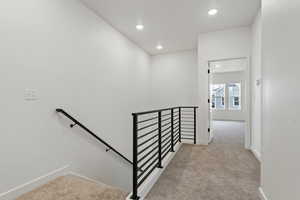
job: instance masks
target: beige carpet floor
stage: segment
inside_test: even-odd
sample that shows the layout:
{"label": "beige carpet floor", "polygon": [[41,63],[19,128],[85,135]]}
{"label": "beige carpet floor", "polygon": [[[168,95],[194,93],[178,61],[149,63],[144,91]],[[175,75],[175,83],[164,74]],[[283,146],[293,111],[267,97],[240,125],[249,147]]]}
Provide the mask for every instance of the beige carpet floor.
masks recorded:
{"label": "beige carpet floor", "polygon": [[191,145],[184,145],[176,155],[146,198],[148,200],[259,200],[258,191],[260,176],[260,167],[259,163],[250,151],[244,149],[243,143],[244,133],[244,124],[240,122],[228,122],[214,121],[213,126],[215,136],[213,142],[209,146]]}
{"label": "beige carpet floor", "polygon": [[60,177],[26,194],[25,194],[15,200],[122,200],[126,199],[127,194],[119,189],[108,186],[104,184],[97,183],[75,176],[66,176]]}

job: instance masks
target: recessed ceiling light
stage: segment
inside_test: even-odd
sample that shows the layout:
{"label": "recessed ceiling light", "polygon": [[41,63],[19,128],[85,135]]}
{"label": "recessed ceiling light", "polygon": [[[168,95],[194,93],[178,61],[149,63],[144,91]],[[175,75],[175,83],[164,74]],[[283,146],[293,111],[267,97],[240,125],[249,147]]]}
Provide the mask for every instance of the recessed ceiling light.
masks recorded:
{"label": "recessed ceiling light", "polygon": [[163,49],[163,46],[159,44],[160,45],[158,45],[155,47],[159,50]]}
{"label": "recessed ceiling light", "polygon": [[136,29],[139,30],[143,30],[144,29],[144,25],[140,24],[138,24],[137,26],[136,24]]}
{"label": "recessed ceiling light", "polygon": [[209,15],[213,16],[217,14],[218,12],[218,10],[216,9],[210,9],[208,12]]}

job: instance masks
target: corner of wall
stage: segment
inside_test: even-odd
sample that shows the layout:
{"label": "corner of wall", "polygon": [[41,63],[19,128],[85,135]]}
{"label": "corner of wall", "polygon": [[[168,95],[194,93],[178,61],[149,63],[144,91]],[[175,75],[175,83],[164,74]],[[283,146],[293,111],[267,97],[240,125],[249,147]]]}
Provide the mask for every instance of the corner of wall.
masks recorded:
{"label": "corner of wall", "polygon": [[262,188],[263,187],[259,187],[258,191],[259,189],[259,196],[261,200],[269,200],[266,196]]}
{"label": "corner of wall", "polygon": [[262,162],[261,157],[261,153],[257,150],[252,147],[250,149],[253,154],[259,162]]}
{"label": "corner of wall", "polygon": [[6,192],[0,194],[0,200],[12,200],[26,193],[31,191],[36,188],[47,183],[52,180],[61,176],[64,176],[68,174],[70,166],[68,165],[62,167],[52,171],[46,174],[29,181],[21,185],[15,187]]}

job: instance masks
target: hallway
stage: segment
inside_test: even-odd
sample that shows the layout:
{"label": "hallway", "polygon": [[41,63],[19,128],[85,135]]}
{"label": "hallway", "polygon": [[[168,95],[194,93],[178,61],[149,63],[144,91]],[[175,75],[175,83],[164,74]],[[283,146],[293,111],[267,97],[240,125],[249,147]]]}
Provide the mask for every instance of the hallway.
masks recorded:
{"label": "hallway", "polygon": [[169,165],[159,180],[147,196],[147,200],[196,200],[259,200],[258,191],[260,175],[259,163],[250,151],[244,149],[243,144],[243,136],[244,124],[239,122],[232,122],[214,121],[215,138],[210,146],[197,146],[184,144]]}

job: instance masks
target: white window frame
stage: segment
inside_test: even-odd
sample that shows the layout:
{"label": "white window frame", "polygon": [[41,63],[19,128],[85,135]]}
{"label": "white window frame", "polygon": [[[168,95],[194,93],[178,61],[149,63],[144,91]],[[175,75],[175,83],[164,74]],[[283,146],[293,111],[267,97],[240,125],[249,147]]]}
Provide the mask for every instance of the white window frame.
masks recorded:
{"label": "white window frame", "polygon": [[[227,97],[228,95],[228,103],[226,107],[226,110],[233,111],[242,111],[243,107],[242,109],[242,82],[240,81],[236,81],[234,82],[226,83],[226,92],[228,93]],[[240,94],[239,97],[239,104],[240,104],[238,108],[230,108],[230,103],[229,103],[230,101],[229,86],[230,85],[232,84],[240,84],[239,93]],[[232,104],[233,106],[234,104],[234,98]]]}

